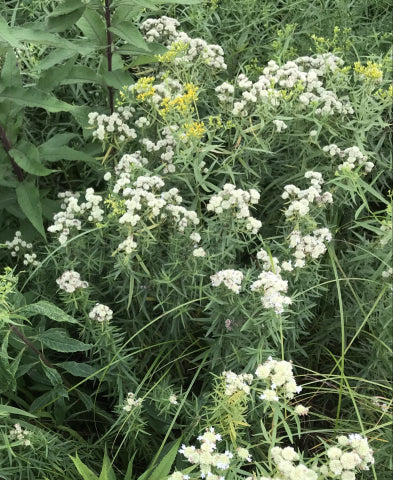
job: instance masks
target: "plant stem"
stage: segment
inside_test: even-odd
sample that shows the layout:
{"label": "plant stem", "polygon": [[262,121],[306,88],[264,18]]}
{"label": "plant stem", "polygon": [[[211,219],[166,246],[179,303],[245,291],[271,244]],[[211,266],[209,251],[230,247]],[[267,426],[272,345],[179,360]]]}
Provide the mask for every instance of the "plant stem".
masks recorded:
{"label": "plant stem", "polygon": [[48,360],[46,359],[45,355],[36,348],[23,334],[14,324],[12,327],[11,325],[11,330],[25,343],[27,347],[28,347],[41,359],[44,364],[51,368],[55,369],[54,365]]}
{"label": "plant stem", "polygon": [[17,178],[19,182],[23,182],[24,178],[23,175],[23,171],[17,164],[14,159],[9,153],[12,147],[11,143],[6,135],[6,133],[4,129],[0,126],[0,140],[3,147],[7,153],[10,159],[12,167]]}
{"label": "plant stem", "polygon": [[[106,55],[107,59],[108,71],[111,72],[112,70],[112,35],[109,29],[111,26],[111,19],[110,0],[105,0],[105,18],[106,24],[107,44]],[[108,85],[109,103],[110,113],[112,114],[114,111],[114,96],[113,87],[109,86]]]}

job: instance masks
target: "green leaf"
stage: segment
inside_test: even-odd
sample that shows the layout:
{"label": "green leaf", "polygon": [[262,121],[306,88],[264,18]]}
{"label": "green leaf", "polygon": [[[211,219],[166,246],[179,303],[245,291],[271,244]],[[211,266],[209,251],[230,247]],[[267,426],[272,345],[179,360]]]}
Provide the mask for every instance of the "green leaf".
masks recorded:
{"label": "green leaf", "polygon": [[25,416],[33,418],[36,418],[36,416],[30,413],[20,409],[6,405],[4,405],[0,404],[0,418],[9,417],[7,416],[14,415],[18,415]]}
{"label": "green leaf", "polygon": [[57,48],[50,53],[40,61],[38,63],[35,67],[35,71],[41,72],[47,70],[52,67],[66,60],[75,55],[74,51],[69,49]]}
{"label": "green leaf", "polygon": [[106,451],[105,449],[102,469],[99,478],[99,480],[116,480],[116,476],[111,465],[111,463]]}
{"label": "green leaf", "polygon": [[0,354],[0,393],[7,392],[16,391],[16,382],[13,374],[12,373],[9,365],[5,358]]}
{"label": "green leaf", "polygon": [[72,68],[68,73],[67,77],[66,77],[58,83],[62,85],[78,83],[103,83],[102,77],[96,73],[93,69],[82,65],[77,65]]}
{"label": "green leaf", "polygon": [[84,480],[99,480],[97,476],[79,459],[78,455],[77,453],[75,457],[70,456],[70,457],[78,471],[81,475],[83,479]]}
{"label": "green leaf", "polygon": [[20,43],[17,37],[14,32],[10,29],[6,21],[3,17],[0,16],[0,44],[2,43],[13,47],[16,48],[20,47]]}
{"label": "green leaf", "polygon": [[39,410],[48,404],[53,403],[56,399],[61,398],[68,398],[68,394],[66,389],[62,385],[58,385],[58,386],[38,397],[34,400],[30,406],[30,411],[35,411]]}
{"label": "green leaf", "polygon": [[133,79],[126,71],[120,70],[115,70],[110,72],[108,71],[103,74],[103,78],[105,81],[106,85],[113,87],[120,90],[122,88],[126,85],[131,85],[135,83]]}
{"label": "green leaf", "polygon": [[27,218],[41,235],[46,239],[45,231],[43,226],[42,215],[42,210],[40,202],[39,191],[37,187],[33,183],[27,182],[23,182],[17,186],[16,191],[17,198],[19,206]]}
{"label": "green leaf", "polygon": [[47,18],[47,27],[50,32],[62,32],[66,30],[72,26],[80,19],[84,12],[85,6],[80,8],[69,13],[63,15],[55,16],[51,15],[51,16]]}
{"label": "green leaf", "polygon": [[102,18],[98,13],[91,9],[87,8],[84,13],[82,17],[78,20],[77,24],[78,28],[82,31],[86,38],[92,41],[100,47],[105,47],[107,44],[106,32],[106,28],[104,22]]}
{"label": "green leaf", "polygon": [[97,369],[88,364],[84,363],[80,363],[73,361],[63,362],[57,365],[61,367],[66,371],[74,376],[79,377],[85,378],[90,377],[92,380],[96,375]]}
{"label": "green leaf", "polygon": [[78,135],[74,133],[58,133],[60,134],[56,134],[44,143],[39,146],[40,154],[42,148],[44,152],[46,148],[57,148],[67,144],[73,139],[77,137]]}
{"label": "green leaf", "polygon": [[110,31],[118,36],[127,42],[128,44],[133,46],[140,50],[149,52],[149,47],[147,43],[138,29],[130,22],[121,22],[120,24],[114,25],[110,27]]}
{"label": "green leaf", "polygon": [[64,322],[78,324],[79,322],[59,308],[53,304],[47,301],[39,301],[39,302],[32,304],[26,306],[17,311],[17,313],[27,318],[28,318],[34,315],[43,315],[57,322]]}
{"label": "green leaf", "polygon": [[68,0],[61,3],[57,4],[52,12],[50,13],[49,17],[62,16],[86,6],[85,5],[82,1],[83,0]]}
{"label": "green leaf", "polygon": [[53,147],[54,148],[41,148],[42,146],[39,147],[41,157],[47,161],[69,160],[74,161],[82,161],[90,163],[95,161],[94,157],[82,151],[76,150],[72,148],[65,146],[57,148]]}
{"label": "green leaf", "polygon": [[1,80],[2,84],[6,87],[13,87],[18,86],[18,87],[22,85],[22,81],[20,71],[19,71],[17,58],[13,50],[9,50],[6,54],[3,67],[1,73]]}
{"label": "green leaf", "polygon": [[32,145],[31,151],[30,155],[27,155],[22,151],[17,148],[13,148],[8,152],[14,159],[17,164],[25,171],[31,174],[39,176],[44,176],[48,175],[54,171],[46,168],[40,163],[39,158],[38,150]]}
{"label": "green leaf", "polygon": [[8,87],[1,92],[0,93],[0,103],[4,100],[10,100],[20,105],[32,107],[42,108],[50,112],[71,111],[75,108],[74,107],[42,91],[32,87],[31,88],[15,87]]}
{"label": "green leaf", "polygon": [[180,437],[179,439],[175,441],[173,445],[168,452],[160,461],[157,465],[153,467],[154,469],[151,467],[143,474],[137,480],[162,480],[168,476],[173,463],[177,454],[181,439]]}
{"label": "green leaf", "polygon": [[38,82],[38,89],[49,92],[59,85],[61,81],[67,77],[74,66],[76,56],[72,56],[67,62],[62,65],[56,67],[52,67],[45,71],[41,76]]}
{"label": "green leaf", "polygon": [[59,373],[56,369],[48,367],[48,366],[44,364],[41,359],[41,365],[43,369],[46,376],[50,382],[52,386],[62,385],[63,383],[62,379]]}
{"label": "green leaf", "polygon": [[87,351],[94,345],[90,344],[86,344],[78,340],[69,337],[67,331],[63,329],[56,328],[52,328],[38,335],[36,338],[40,341],[47,347],[58,352],[69,352]]}

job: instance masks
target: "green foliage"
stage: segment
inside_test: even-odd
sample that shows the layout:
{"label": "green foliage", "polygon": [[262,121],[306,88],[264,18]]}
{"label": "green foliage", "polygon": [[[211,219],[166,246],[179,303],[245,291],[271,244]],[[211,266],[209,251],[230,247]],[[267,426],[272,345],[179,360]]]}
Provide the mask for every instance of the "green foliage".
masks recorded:
{"label": "green foliage", "polygon": [[[342,478],[329,470],[328,452],[339,437],[357,433],[368,439],[376,461],[367,472],[359,462],[355,478],[388,480],[393,469],[391,452],[392,398],[392,272],[391,109],[392,95],[387,2],[319,2],[231,1],[50,0],[10,1],[0,9],[0,392],[0,473],[5,479],[172,480],[211,474],[231,479],[287,478],[277,460],[281,448],[291,447],[302,478],[330,478]],[[223,470],[190,454],[199,443],[229,466]],[[150,27],[143,21],[164,15],[177,18],[179,26],[167,19]],[[341,437],[343,452],[350,448]]]}

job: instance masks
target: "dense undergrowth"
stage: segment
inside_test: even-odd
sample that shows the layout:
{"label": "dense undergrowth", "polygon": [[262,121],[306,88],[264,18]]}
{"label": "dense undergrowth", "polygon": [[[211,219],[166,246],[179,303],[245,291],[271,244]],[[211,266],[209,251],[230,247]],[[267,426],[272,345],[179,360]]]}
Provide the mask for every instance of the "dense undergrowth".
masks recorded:
{"label": "dense undergrowth", "polygon": [[2,5],[0,24],[0,313],[2,345],[0,359],[0,479],[175,480],[206,478],[210,480],[389,479],[392,473],[392,310],[391,45],[389,2],[365,0],[361,2],[242,0],[164,2],[131,0],[103,1],[14,0]]}

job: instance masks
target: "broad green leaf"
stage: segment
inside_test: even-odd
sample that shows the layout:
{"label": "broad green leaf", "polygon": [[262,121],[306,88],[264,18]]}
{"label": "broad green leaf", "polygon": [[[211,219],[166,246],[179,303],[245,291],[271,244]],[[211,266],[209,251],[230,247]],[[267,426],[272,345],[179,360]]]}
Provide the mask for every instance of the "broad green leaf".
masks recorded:
{"label": "broad green leaf", "polygon": [[5,392],[15,391],[16,387],[16,382],[13,374],[12,373],[9,365],[5,358],[0,354],[0,393]]}
{"label": "broad green leaf", "polygon": [[50,112],[71,111],[75,108],[74,107],[42,91],[35,88],[9,87],[0,92],[0,103],[4,100],[10,100],[20,105],[32,107],[42,108]]}
{"label": "broad green leaf", "polygon": [[7,417],[11,415],[18,415],[25,416],[33,418],[36,418],[36,416],[30,413],[20,409],[6,405],[4,405],[0,404],[0,418],[3,417]]}
{"label": "broad green leaf", "polygon": [[116,480],[116,476],[111,465],[111,463],[106,451],[105,449],[102,469],[99,478],[99,480]]}
{"label": "broad green leaf", "polygon": [[97,369],[88,364],[84,363],[80,363],[73,361],[63,362],[57,365],[61,367],[66,371],[74,376],[78,377],[87,378],[87,377],[94,378],[97,371]]}
{"label": "broad green leaf", "polygon": [[19,40],[15,34],[9,27],[6,21],[3,17],[0,16],[0,44],[2,43],[17,48],[21,45],[20,44]]}
{"label": "broad green leaf", "polygon": [[149,52],[149,47],[139,30],[130,22],[121,22],[120,24],[114,25],[110,27],[110,31],[118,36],[127,42],[128,44],[133,46],[140,50]]}
{"label": "broad green leaf", "polygon": [[103,78],[105,81],[106,85],[113,87],[120,90],[122,88],[126,85],[131,85],[135,83],[133,79],[130,74],[125,71],[121,70],[115,70],[110,72],[106,72],[103,74]]}
{"label": "broad green leaf", "polygon": [[74,66],[76,56],[72,56],[66,63],[55,67],[52,67],[45,71],[41,76],[38,82],[38,89],[49,92],[59,85],[62,80],[68,77],[69,73]]}
{"label": "broad green leaf", "polygon": [[154,3],[158,5],[161,4],[181,4],[185,5],[198,4],[202,2],[204,0],[154,0]]}
{"label": "broad green leaf", "polygon": [[117,7],[124,7],[136,9],[134,8],[137,7],[139,12],[144,10],[142,9],[156,9],[156,4],[155,0],[115,0],[114,4],[116,8]]}
{"label": "broad green leaf", "polygon": [[17,148],[13,148],[8,152],[14,159],[17,164],[25,171],[31,174],[39,176],[44,176],[48,175],[54,171],[46,168],[40,163],[39,159],[38,150],[36,149],[37,154],[35,155],[31,154],[27,155],[22,151]]}
{"label": "broad green leaf", "polygon": [[76,453],[76,457],[74,457],[70,456],[70,457],[78,471],[82,476],[83,480],[99,480],[97,476],[80,460],[77,454]]}
{"label": "broad green leaf", "polygon": [[17,186],[16,191],[17,198],[19,206],[27,218],[42,236],[46,239],[45,231],[43,226],[42,215],[42,210],[40,202],[39,192],[37,187],[33,183],[25,181]]}
{"label": "broad green leaf", "polygon": [[58,133],[60,134],[56,134],[44,143],[42,144],[38,147],[40,151],[41,155],[47,148],[57,148],[67,144],[73,139],[77,137],[78,135],[74,133]]}
{"label": "broad green leaf", "polygon": [[50,32],[62,32],[66,30],[72,26],[80,19],[84,12],[85,6],[66,14],[59,16],[55,16],[51,15],[51,16],[47,18],[47,27]]}
{"label": "broad green leaf", "polygon": [[176,457],[181,440],[181,438],[177,439],[173,445],[168,452],[160,461],[156,466],[150,468],[143,474],[137,480],[162,480],[166,478],[169,474],[171,468]]}
{"label": "broad green leaf", "polygon": [[50,148],[41,148],[43,146],[39,147],[41,157],[47,161],[69,160],[74,161],[95,162],[95,158],[82,151],[79,151],[66,146],[64,146],[57,148],[54,147]]}
{"label": "broad green leaf", "polygon": [[41,361],[41,365],[43,369],[46,376],[50,382],[52,386],[62,385],[63,383],[62,379],[59,373],[56,369],[52,368],[51,368],[46,365]]}
{"label": "broad green leaf", "polygon": [[106,28],[104,22],[102,18],[98,13],[91,9],[87,8],[84,13],[82,17],[78,20],[77,24],[78,28],[82,31],[86,38],[94,42],[100,47],[105,47],[107,43],[106,32]]}
{"label": "broad green leaf", "polygon": [[34,315],[43,315],[57,322],[62,322],[78,324],[78,321],[53,304],[47,301],[40,301],[33,304],[28,305],[17,311],[17,313],[23,316],[28,318]]}
{"label": "broad green leaf", "polygon": [[8,50],[7,55],[6,53],[4,64],[1,73],[1,82],[5,87],[9,87],[22,86],[22,81],[20,72],[18,66],[17,67],[18,62],[15,54],[13,50]]}
{"label": "broad green leaf", "polygon": [[57,48],[50,53],[40,61],[38,63],[35,67],[35,71],[41,72],[47,70],[52,67],[66,60],[75,55],[74,51],[69,49]]}
{"label": "broad green leaf", "polygon": [[49,17],[62,16],[84,7],[85,7],[86,4],[81,1],[83,0],[67,0],[67,1],[57,4],[54,9],[50,14]]}
{"label": "broad green leaf", "polygon": [[53,403],[56,399],[61,398],[68,398],[68,394],[66,389],[62,385],[58,385],[58,386],[38,397],[34,400],[30,406],[30,411],[35,411],[39,410],[49,404]]}
{"label": "broad green leaf", "polygon": [[86,344],[78,340],[69,337],[67,331],[63,329],[53,328],[38,335],[36,338],[40,341],[47,347],[58,352],[70,352],[87,351],[94,345],[90,344]]}
{"label": "broad green leaf", "polygon": [[80,65],[72,67],[67,76],[59,83],[63,85],[67,84],[82,83],[103,83],[102,77],[99,75],[92,69],[88,67]]}

